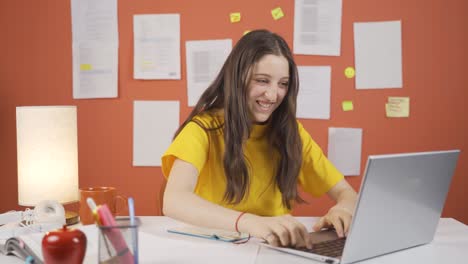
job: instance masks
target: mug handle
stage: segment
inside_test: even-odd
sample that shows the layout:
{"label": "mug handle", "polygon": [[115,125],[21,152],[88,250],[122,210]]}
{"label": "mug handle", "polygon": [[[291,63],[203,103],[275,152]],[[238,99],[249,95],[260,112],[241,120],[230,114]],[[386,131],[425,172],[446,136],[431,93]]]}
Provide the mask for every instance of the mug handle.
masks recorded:
{"label": "mug handle", "polygon": [[[117,195],[114,197],[115,209],[115,215],[125,215],[124,213],[127,211],[128,214],[128,198],[124,195]],[[122,208],[121,206],[119,210],[118,202],[119,200],[123,202],[123,206]]]}

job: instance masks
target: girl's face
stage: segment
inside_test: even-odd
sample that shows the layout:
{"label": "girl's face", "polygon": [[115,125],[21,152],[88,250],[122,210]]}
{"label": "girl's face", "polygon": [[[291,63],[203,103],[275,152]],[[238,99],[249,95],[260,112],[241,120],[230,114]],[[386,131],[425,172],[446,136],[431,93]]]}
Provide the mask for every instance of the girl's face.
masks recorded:
{"label": "girl's face", "polygon": [[286,57],[269,54],[261,58],[254,66],[251,73],[251,79],[248,88],[248,92],[247,103],[251,118],[257,123],[263,123],[267,121],[275,109],[280,105],[286,94],[288,89],[289,73],[289,65]]}

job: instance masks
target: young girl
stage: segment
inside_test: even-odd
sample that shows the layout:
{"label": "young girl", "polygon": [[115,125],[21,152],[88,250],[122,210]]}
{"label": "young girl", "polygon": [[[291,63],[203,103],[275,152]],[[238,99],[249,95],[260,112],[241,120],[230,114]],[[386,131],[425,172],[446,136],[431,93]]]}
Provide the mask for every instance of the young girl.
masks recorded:
{"label": "young girl", "polygon": [[297,186],[314,196],[328,195],[337,202],[314,226],[314,230],[333,226],[340,237],[347,234],[356,200],[356,193],[344,179],[343,175],[331,164],[295,116],[298,90],[298,77],[297,68],[288,45],[282,37],[265,30],[256,30],[247,34],[236,44],[213,83],[208,87],[189,116],[176,132],[174,140],[162,158],[162,170],[168,180],[164,196],[163,210],[165,215],[195,225],[248,233],[275,245],[312,248],[306,228],[289,214],[295,203],[303,202],[298,193]]}

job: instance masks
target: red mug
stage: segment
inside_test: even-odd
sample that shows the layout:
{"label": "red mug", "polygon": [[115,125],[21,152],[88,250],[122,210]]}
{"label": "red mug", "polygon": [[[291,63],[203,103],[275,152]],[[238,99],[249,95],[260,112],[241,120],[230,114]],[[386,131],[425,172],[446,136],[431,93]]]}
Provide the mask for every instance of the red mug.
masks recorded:
{"label": "red mug", "polygon": [[79,214],[80,220],[83,225],[91,224],[95,222],[93,214],[86,201],[88,197],[91,197],[98,206],[106,203],[114,217],[118,213],[117,206],[117,202],[119,199],[123,201],[126,207],[127,201],[122,195],[117,195],[117,190],[113,187],[86,187],[79,189],[80,197],[80,203]]}

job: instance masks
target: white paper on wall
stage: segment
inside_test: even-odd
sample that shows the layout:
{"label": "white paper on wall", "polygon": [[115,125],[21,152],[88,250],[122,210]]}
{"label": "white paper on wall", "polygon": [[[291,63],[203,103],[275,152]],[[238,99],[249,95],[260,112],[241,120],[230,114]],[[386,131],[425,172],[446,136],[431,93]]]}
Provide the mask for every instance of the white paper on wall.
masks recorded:
{"label": "white paper on wall", "polygon": [[294,27],[294,54],[319,55],[340,56],[341,36],[342,4],[342,0],[295,0]]}
{"label": "white paper on wall", "polygon": [[73,98],[77,99],[92,98],[114,98],[118,96],[118,33],[117,0],[103,0],[99,1],[87,0],[71,0],[72,32],[73,90]]}
{"label": "white paper on wall", "polygon": [[135,15],[133,20],[134,24],[134,79],[181,79],[180,50],[180,14],[146,14],[144,15]]}
{"label": "white paper on wall", "polygon": [[297,101],[297,112],[296,114],[298,118],[325,119],[330,119],[331,73],[331,66],[298,66],[299,82],[299,91]]}
{"label": "white paper on wall", "polygon": [[73,98],[77,99],[92,98],[114,98],[118,96],[118,46],[107,43],[97,42],[93,43],[87,42],[82,42],[76,45],[73,45]]}
{"label": "white paper on wall", "polygon": [[336,167],[343,175],[350,176],[359,176],[360,172],[361,155],[362,135],[362,128],[340,128],[330,127],[328,135],[328,158]]}
{"label": "white paper on wall", "polygon": [[188,106],[195,106],[200,96],[214,80],[221,69],[232,48],[232,39],[224,39],[221,40],[186,41],[186,46],[187,79]]}
{"label": "white paper on wall", "polygon": [[175,132],[179,126],[179,117],[180,105],[179,101],[134,101],[133,146],[133,166],[161,166],[161,157],[171,143]]}
{"label": "white paper on wall", "polygon": [[402,44],[401,21],[386,21],[384,22],[364,22],[354,23],[354,35],[356,82],[356,89],[370,89],[393,88],[402,88]]}

